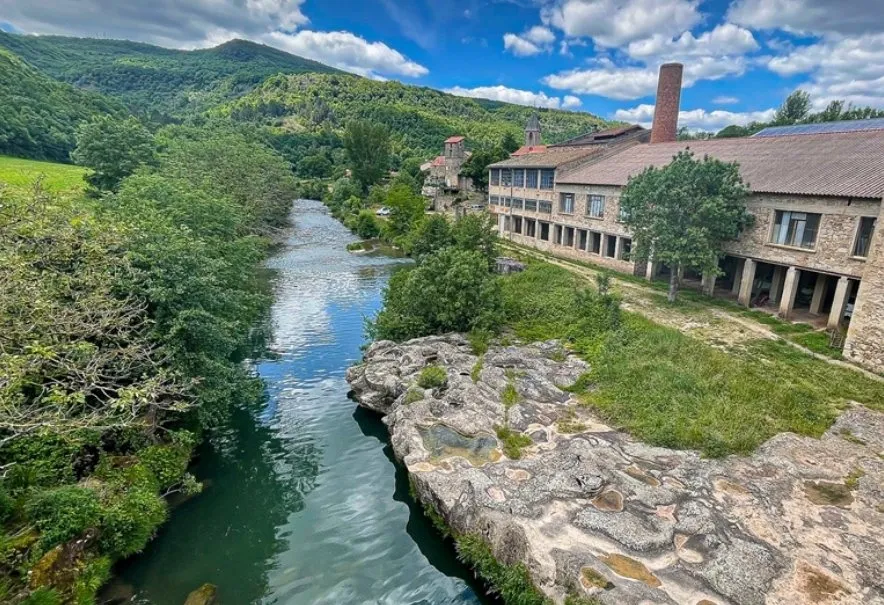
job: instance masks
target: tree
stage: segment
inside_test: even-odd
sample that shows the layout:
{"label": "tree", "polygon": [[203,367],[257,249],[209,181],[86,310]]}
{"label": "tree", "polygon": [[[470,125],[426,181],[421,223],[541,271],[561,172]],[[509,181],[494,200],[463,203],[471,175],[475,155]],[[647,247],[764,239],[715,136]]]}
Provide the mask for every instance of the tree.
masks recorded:
{"label": "tree", "polygon": [[453,245],[454,241],[449,221],[444,215],[435,214],[427,217],[418,224],[409,237],[408,252],[412,257],[418,260],[446,247]]}
{"label": "tree", "polygon": [[357,217],[356,228],[356,232],[359,237],[365,239],[370,239],[378,237],[380,234],[380,227],[374,214],[371,210],[365,209],[360,211]]}
{"label": "tree", "polygon": [[497,279],[489,272],[484,258],[480,253],[448,247],[427,256],[415,269],[394,273],[384,294],[384,307],[368,330],[374,339],[404,340],[421,336],[455,331],[492,330],[498,325],[502,312],[501,296]]}
{"label": "tree", "polygon": [[132,174],[142,165],[153,165],[156,161],[156,143],[150,132],[135,118],[120,120],[107,116],[101,116],[79,127],[76,134],[77,147],[71,154],[72,159],[79,164],[94,170],[83,178],[98,191],[115,191],[123,179]]}
{"label": "tree", "polygon": [[512,153],[519,149],[520,146],[518,142],[512,132],[508,132],[501,138],[500,148],[507,154]]}
{"label": "tree", "polygon": [[638,258],[667,264],[671,270],[669,301],[675,301],[678,287],[678,273],[681,268],[691,267],[706,273],[719,273],[718,263],[723,242],[737,238],[753,219],[744,206],[749,190],[742,180],[737,163],[725,163],[707,156],[698,161],[690,151],[682,151],[664,168],[650,167],[637,176],[631,177],[619,200],[624,222],[635,235],[634,255]]}
{"label": "tree", "polygon": [[386,204],[390,209],[389,226],[390,234],[394,237],[406,235],[412,227],[425,213],[425,203],[422,197],[416,194],[406,185],[399,184],[391,187],[387,195]]}
{"label": "tree", "polygon": [[463,163],[460,174],[471,179],[475,188],[480,191],[487,191],[488,183],[488,166],[494,163],[506,159],[509,154],[499,147],[489,149],[478,149]]}
{"label": "tree", "polygon": [[781,125],[793,124],[807,118],[810,110],[810,97],[808,93],[802,90],[796,90],[787,97],[775,114],[774,123]]}
{"label": "tree", "polygon": [[455,246],[463,250],[478,252],[486,261],[489,270],[495,265],[497,254],[497,234],[494,228],[494,222],[489,214],[472,213],[461,217],[456,220],[452,228],[452,235]]}
{"label": "tree", "polygon": [[388,170],[390,151],[390,139],[388,127],[380,124],[364,121],[356,121],[349,124],[343,138],[345,148],[353,177],[366,192],[371,185],[378,183]]}
{"label": "tree", "polygon": [[313,154],[305,157],[298,162],[297,166],[299,175],[303,177],[312,178],[327,178],[331,174],[333,167],[331,162],[325,154]]}

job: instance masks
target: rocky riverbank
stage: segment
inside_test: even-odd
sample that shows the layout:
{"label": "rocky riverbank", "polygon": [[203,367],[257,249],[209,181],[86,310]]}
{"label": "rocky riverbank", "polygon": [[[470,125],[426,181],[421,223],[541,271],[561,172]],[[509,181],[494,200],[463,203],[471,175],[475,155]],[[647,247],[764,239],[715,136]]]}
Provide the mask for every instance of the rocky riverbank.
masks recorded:
{"label": "rocky riverbank", "polygon": [[418,339],[401,344],[381,340],[368,349],[363,363],[348,370],[348,380],[360,405],[385,415],[396,457],[406,465],[421,500],[436,511],[457,535],[479,535],[490,545],[497,560],[506,565],[523,564],[538,588],[559,604],[566,596],[594,598],[605,604],[644,603],[725,604],[884,603],[884,415],[854,405],[819,439],[784,433],[768,441],[751,456],[703,460],[697,453],[647,446],[606,425],[566,391],[589,367],[554,342],[518,347],[491,347],[480,359],[463,336],[453,335]]}

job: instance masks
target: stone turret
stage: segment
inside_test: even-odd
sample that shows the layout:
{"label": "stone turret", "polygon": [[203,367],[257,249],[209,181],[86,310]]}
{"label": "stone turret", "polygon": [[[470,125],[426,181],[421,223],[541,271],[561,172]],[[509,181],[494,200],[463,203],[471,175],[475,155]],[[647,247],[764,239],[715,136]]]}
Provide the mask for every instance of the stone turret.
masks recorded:
{"label": "stone turret", "polygon": [[541,143],[541,129],[538,115],[535,111],[530,117],[525,128],[525,147],[538,147]]}

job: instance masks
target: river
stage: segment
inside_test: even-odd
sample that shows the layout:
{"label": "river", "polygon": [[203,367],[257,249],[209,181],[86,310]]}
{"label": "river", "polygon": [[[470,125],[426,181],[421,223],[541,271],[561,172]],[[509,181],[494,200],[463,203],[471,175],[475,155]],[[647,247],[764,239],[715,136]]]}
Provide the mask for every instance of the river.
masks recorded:
{"label": "river", "polygon": [[488,603],[469,572],[456,560],[451,543],[442,540],[409,496],[406,472],[394,464],[385,427],[377,416],[357,408],[347,397],[346,368],[358,360],[364,340],[364,319],[377,311],[388,275],[403,261],[381,256],[353,256],[344,247],[356,239],[317,202],[297,201],[294,207],[294,228],[286,244],[268,263],[275,280],[275,301],[272,311],[272,355],[254,365],[266,383],[267,397],[259,409],[237,408],[228,426],[202,446],[193,473],[207,485],[202,494],[180,505],[144,552],[121,565],[116,586],[135,593],[135,602],[163,605],[182,605],[188,593],[206,582],[216,584],[221,605],[251,604],[344,605],[352,604],[427,605]]}

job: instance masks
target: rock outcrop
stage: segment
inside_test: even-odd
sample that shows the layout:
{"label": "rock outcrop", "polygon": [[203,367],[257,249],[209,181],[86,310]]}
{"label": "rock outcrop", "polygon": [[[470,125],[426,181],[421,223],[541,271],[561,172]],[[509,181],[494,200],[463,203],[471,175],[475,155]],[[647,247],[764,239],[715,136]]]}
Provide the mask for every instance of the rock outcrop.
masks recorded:
{"label": "rock outcrop", "polygon": [[[766,442],[753,456],[710,460],[691,452],[648,446],[604,424],[564,389],[589,369],[555,342],[519,347],[492,347],[479,361],[463,336],[420,338],[403,344],[381,341],[368,348],[363,364],[351,368],[347,376],[359,404],[385,415],[396,457],[407,466],[422,500],[432,506],[456,532],[482,534],[503,564],[524,563],[538,587],[559,603],[568,593],[595,597],[606,604],[747,604],[884,603],[884,416],[857,405],[847,410],[821,439],[782,434]],[[430,389],[418,388],[422,370],[432,364],[446,369],[446,385]],[[507,450],[495,434],[499,426],[530,437],[530,446]]]}

